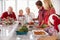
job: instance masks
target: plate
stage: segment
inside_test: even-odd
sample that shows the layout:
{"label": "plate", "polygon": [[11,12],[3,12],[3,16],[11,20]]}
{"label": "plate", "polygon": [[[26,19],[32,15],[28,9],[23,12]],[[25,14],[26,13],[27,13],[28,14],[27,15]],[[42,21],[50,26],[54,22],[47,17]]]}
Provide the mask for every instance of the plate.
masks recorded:
{"label": "plate", "polygon": [[37,37],[47,36],[49,34],[43,30],[32,30],[34,36]]}

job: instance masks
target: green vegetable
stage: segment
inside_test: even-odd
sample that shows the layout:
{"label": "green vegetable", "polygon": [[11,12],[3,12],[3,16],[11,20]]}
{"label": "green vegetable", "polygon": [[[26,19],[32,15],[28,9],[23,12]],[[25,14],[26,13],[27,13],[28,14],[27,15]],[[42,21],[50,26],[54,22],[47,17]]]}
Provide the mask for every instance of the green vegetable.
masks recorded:
{"label": "green vegetable", "polygon": [[20,29],[19,32],[23,32],[25,30]]}
{"label": "green vegetable", "polygon": [[19,28],[19,32],[28,32],[28,28],[26,26],[22,26],[20,30]]}
{"label": "green vegetable", "polygon": [[46,28],[48,26],[45,24],[43,24],[41,28]]}

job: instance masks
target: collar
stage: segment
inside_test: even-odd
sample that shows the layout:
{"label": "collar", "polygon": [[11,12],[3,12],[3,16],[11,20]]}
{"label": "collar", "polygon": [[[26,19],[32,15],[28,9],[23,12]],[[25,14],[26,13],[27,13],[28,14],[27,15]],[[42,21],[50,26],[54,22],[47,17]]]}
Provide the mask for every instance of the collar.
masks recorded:
{"label": "collar", "polygon": [[25,16],[23,15],[19,15],[19,17]]}
{"label": "collar", "polygon": [[41,7],[43,8],[38,11],[43,11],[44,9],[44,7]]}

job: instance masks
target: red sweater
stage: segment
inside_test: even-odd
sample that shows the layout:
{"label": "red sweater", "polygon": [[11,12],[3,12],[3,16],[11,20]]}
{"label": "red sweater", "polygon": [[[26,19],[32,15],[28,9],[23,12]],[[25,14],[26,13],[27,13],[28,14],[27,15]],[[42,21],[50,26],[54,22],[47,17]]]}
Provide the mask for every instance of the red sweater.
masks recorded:
{"label": "red sweater", "polygon": [[43,8],[39,10],[38,21],[39,19],[39,24],[40,26],[42,22],[45,18],[46,10],[42,7]]}
{"label": "red sweater", "polygon": [[45,15],[45,22],[44,20],[45,24],[49,25],[48,24],[48,21],[49,17],[51,14],[55,14],[55,12],[54,8],[51,8],[49,11],[48,9]]}
{"label": "red sweater", "polygon": [[16,16],[14,12],[11,13],[13,14],[8,14],[8,12],[4,12],[1,17],[2,19],[5,18],[9,17],[14,19],[15,20],[16,20]]}

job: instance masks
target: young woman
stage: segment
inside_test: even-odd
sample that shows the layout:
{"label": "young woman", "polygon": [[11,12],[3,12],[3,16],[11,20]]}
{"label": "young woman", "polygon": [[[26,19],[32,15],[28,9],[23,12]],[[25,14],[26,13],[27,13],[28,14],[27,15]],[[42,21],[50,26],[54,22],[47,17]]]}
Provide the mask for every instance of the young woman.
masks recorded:
{"label": "young woman", "polygon": [[33,12],[31,12],[29,7],[26,8],[25,20],[26,18],[26,23],[30,23],[33,22],[33,18],[35,18],[35,16]]}
{"label": "young woman", "polygon": [[47,12],[45,18],[45,24],[48,24],[48,19],[51,14],[55,14],[55,10],[51,2],[51,0],[44,0],[45,10],[46,8]]}

